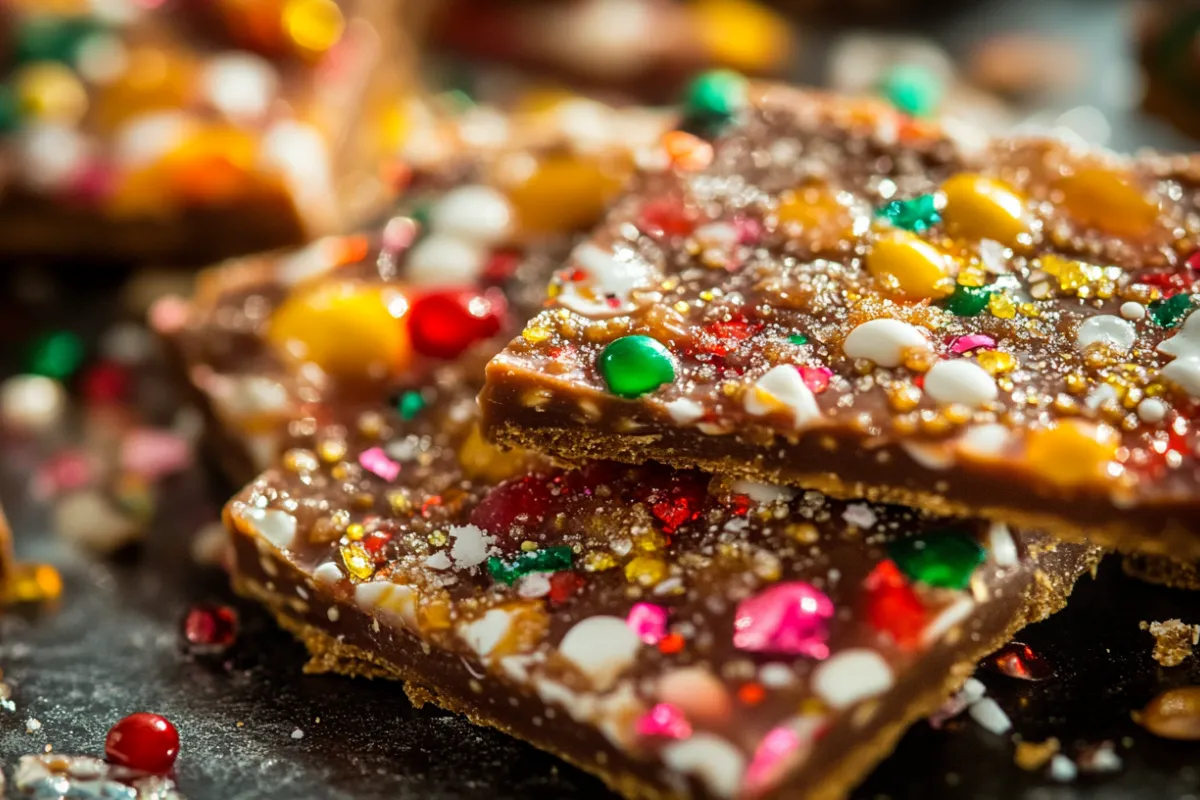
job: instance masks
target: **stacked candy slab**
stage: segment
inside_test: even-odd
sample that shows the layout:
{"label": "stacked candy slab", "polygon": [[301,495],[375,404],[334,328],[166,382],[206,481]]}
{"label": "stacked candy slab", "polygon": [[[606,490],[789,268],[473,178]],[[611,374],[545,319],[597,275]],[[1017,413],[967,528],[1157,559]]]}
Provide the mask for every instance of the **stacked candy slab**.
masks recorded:
{"label": "stacked candy slab", "polygon": [[18,0],[0,9],[4,45],[0,59],[0,157],[8,167],[0,195],[0,256],[65,257],[85,255],[95,261],[162,259],[197,264],[236,253],[294,244],[344,224],[383,194],[377,175],[379,165],[401,142],[409,49],[401,36],[402,18],[395,5],[381,0],[217,0],[205,3],[68,0],[52,3]]}
{"label": "stacked candy slab", "polygon": [[664,158],[640,172],[633,186],[550,284],[550,305],[492,362],[482,398],[486,428],[496,439],[575,461],[597,458],[697,467],[728,475],[1050,530],[1069,538],[1184,559],[1200,556],[1200,439],[1192,422],[1200,392],[1200,320],[1193,294],[1200,267],[1199,160],[1150,155],[1135,160],[1046,140],[958,141],[946,131],[878,104],[768,86],[749,87],[732,76],[714,75],[694,86],[688,128],[702,135],[686,158]]}
{"label": "stacked candy slab", "polygon": [[887,751],[906,725],[936,708],[984,656],[1019,628],[1060,608],[1077,576],[1095,563],[1095,550],[976,521],[964,522],[686,470],[598,462],[568,472],[527,451],[499,452],[481,437],[476,402],[485,363],[541,305],[541,287],[628,174],[636,146],[640,158],[687,157],[700,140],[676,131],[649,135],[638,111],[613,116],[616,138],[606,143],[564,135],[527,146],[522,137],[415,179],[403,209],[369,236],[333,239],[297,254],[236,262],[207,274],[196,301],[158,309],[226,448],[243,447],[234,469],[267,466],[224,510],[234,544],[233,579],[237,590],[263,603],[311,650],[313,669],[403,679],[414,702],[434,702],[524,738],[595,773],[627,797],[841,796]]}

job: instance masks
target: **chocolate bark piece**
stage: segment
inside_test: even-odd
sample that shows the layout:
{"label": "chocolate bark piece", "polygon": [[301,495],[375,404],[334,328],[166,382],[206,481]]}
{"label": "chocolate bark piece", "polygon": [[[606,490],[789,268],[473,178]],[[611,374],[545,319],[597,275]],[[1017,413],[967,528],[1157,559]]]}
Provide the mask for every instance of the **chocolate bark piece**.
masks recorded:
{"label": "chocolate bark piece", "polygon": [[411,422],[380,406],[305,429],[279,462],[234,498],[224,510],[236,553],[233,581],[239,592],[264,603],[312,652],[309,670],[402,679],[415,703],[432,702],[532,742],[594,773],[627,797],[840,797],[886,754],[908,724],[936,709],[984,655],[1063,604],[1076,576],[1095,563],[1097,550],[1036,534],[1012,533],[1002,524],[942,519],[903,508],[830,500],[816,493],[712,477],[702,472],[598,462],[572,472],[553,469],[537,454],[491,451],[478,436],[474,398],[478,371],[443,372],[420,389],[428,404]]}
{"label": "chocolate bark piece", "polygon": [[709,87],[723,100],[695,106],[693,128],[720,128],[711,159],[651,160],[590,241],[579,246],[551,286],[551,304],[490,365],[482,398],[486,430],[499,441],[544,450],[564,459],[650,460],[968,516],[973,514],[1130,550],[1200,558],[1200,463],[1192,418],[1200,390],[1200,315],[1194,313],[1200,158],[1148,155],[1134,159],[1048,140],[965,138],[873,103],[776,87],[751,86],[744,105],[722,116],[739,98],[737,86]]}
{"label": "chocolate bark piece", "polygon": [[435,46],[477,59],[503,63],[563,76],[595,86],[618,89],[640,98],[669,98],[697,70],[720,67],[758,74],[777,75],[787,68],[795,46],[796,32],[787,20],[755,0],[651,0],[631,3],[626,0],[535,0],[531,2],[498,4],[482,0],[455,0],[440,4],[431,12],[430,39]]}
{"label": "chocolate bark piece", "polygon": [[[482,107],[454,120],[435,120],[412,156],[415,171],[402,203],[389,218],[359,234],[323,238],[297,251],[254,256],[221,264],[199,274],[193,298],[164,300],[150,313],[154,327],[170,340],[183,374],[209,418],[209,442],[225,472],[243,484],[272,462],[296,417],[317,407],[350,402],[384,404],[398,379],[418,377],[448,360],[465,359],[481,367],[542,303],[542,287],[569,250],[572,232],[597,220],[632,168],[632,149],[650,144],[667,125],[660,113],[637,108],[620,111],[579,99],[568,108],[510,118]],[[570,130],[567,120],[582,110],[590,121],[585,131]],[[419,398],[397,399],[419,408]]]}
{"label": "chocolate bark piece", "polygon": [[1134,553],[1123,556],[1122,566],[1125,573],[1131,576],[1147,582],[1179,589],[1200,590],[1200,569],[1195,562],[1186,562],[1174,560],[1163,556],[1154,556]]}
{"label": "chocolate bark piece", "polygon": [[398,148],[405,98],[413,92],[403,17],[394,4],[381,0],[307,0],[246,3],[230,0],[199,4],[183,2],[95,4],[80,0],[50,3],[19,0],[0,9],[0,162],[6,166],[0,193],[0,256],[54,260],[86,256],[94,262],[166,261],[196,265],[239,253],[301,243],[319,234],[342,229],[382,206],[388,194],[378,179],[379,165]]}

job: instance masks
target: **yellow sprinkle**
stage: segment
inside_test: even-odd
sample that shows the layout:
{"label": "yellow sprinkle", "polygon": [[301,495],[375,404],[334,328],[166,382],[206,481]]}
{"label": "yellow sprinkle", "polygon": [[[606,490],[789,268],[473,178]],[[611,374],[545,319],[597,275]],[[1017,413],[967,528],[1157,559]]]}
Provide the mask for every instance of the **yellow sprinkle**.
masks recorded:
{"label": "yellow sprinkle", "polygon": [[552,333],[548,328],[540,325],[531,325],[523,331],[522,335],[525,340],[534,344],[545,341],[551,337]]}
{"label": "yellow sprinkle", "polygon": [[320,441],[317,446],[317,452],[319,457],[327,463],[333,463],[341,459],[347,453],[347,446],[345,441],[334,439]]}
{"label": "yellow sprinkle", "polygon": [[630,582],[645,586],[652,586],[657,584],[665,578],[667,569],[665,562],[660,559],[647,556],[639,556],[630,561],[626,566],[624,572],[626,579]]}
{"label": "yellow sprinkle", "polygon": [[1000,293],[994,293],[990,296],[988,304],[989,310],[994,316],[1004,319],[1010,319],[1016,316],[1016,304],[1011,297],[1006,294]]}
{"label": "yellow sprinkle", "polygon": [[535,541],[526,540],[521,543],[520,547],[523,552],[530,552],[538,550],[538,545]]}
{"label": "yellow sprinkle", "polygon": [[444,531],[438,530],[429,534],[427,538],[428,543],[435,547],[441,547],[448,543],[448,534]]}
{"label": "yellow sprinkle", "polygon": [[367,580],[373,575],[374,569],[371,557],[361,544],[356,543],[341,547],[340,552],[345,567],[352,576],[360,580]]}
{"label": "yellow sprinkle", "polygon": [[364,538],[365,533],[364,526],[360,523],[353,523],[346,528],[346,536],[353,541],[359,541]]}
{"label": "yellow sprinkle", "polygon": [[1016,359],[1011,353],[995,350],[980,352],[976,357],[977,363],[990,374],[995,375],[1011,371],[1016,365]]}
{"label": "yellow sprinkle", "polygon": [[305,50],[315,53],[322,53],[328,50],[339,41],[345,28],[345,20],[337,4],[331,0],[288,0],[282,12],[283,27],[292,41]]}
{"label": "yellow sprinkle", "polygon": [[609,570],[617,566],[615,558],[610,553],[599,551],[594,551],[587,554],[583,560],[583,566],[585,571],[590,572],[597,572]]}
{"label": "yellow sprinkle", "polygon": [[409,514],[412,510],[412,503],[406,492],[402,490],[395,490],[388,493],[387,499],[393,512],[397,514]]}

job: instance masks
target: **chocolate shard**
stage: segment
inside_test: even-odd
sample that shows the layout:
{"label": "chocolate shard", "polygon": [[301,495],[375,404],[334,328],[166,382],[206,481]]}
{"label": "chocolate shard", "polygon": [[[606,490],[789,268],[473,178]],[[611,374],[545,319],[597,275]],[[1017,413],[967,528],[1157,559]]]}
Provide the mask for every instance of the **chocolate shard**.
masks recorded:
{"label": "chocolate shard", "polygon": [[819,494],[655,466],[597,462],[567,472],[530,453],[489,451],[477,434],[474,378],[444,374],[423,386],[427,408],[410,421],[382,408],[365,408],[300,436],[284,458],[235,497],[224,510],[236,554],[232,580],[239,592],[266,605],[312,652],[310,669],[403,680],[415,702],[433,702],[531,742],[597,775],[625,797],[841,797],[886,753],[908,724],[936,709],[986,655],[1024,626],[1061,608],[1077,575],[1094,565],[1098,551],[990,523],[944,519],[898,507],[829,500]]}
{"label": "chocolate shard", "polygon": [[1152,155],[1133,159],[1048,139],[979,139],[901,114],[883,104],[772,86],[722,85],[691,116],[712,139],[712,152],[697,144],[688,158],[652,157],[589,241],[580,244],[550,286],[551,307],[528,323],[538,337],[519,336],[490,365],[482,400],[487,433],[499,442],[543,450],[563,459],[652,460],[747,478],[1045,529],[1065,537],[1185,559],[1200,557],[1200,444],[1190,412],[1200,394],[1200,316],[1194,313],[1200,253],[1195,252],[1200,157]]}

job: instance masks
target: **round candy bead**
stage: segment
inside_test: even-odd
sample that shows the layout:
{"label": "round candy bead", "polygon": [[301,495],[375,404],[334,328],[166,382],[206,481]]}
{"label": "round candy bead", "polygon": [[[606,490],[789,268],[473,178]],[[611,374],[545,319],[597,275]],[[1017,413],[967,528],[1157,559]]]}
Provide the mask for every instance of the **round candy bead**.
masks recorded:
{"label": "round candy bead", "polygon": [[930,244],[907,232],[896,231],[880,236],[867,255],[865,263],[868,271],[879,280],[886,290],[914,300],[943,297],[952,294],[955,285],[949,271],[949,257]]}
{"label": "round candy bead", "polygon": [[745,0],[705,0],[691,5],[690,10],[696,17],[696,28],[713,62],[726,64],[735,69],[755,73],[769,73],[780,67],[786,59],[791,45],[788,22],[759,4]]}
{"label": "round candy bead", "polygon": [[911,580],[942,588],[967,589],[974,571],[986,558],[986,552],[972,536],[954,531],[947,531],[928,535],[899,538],[888,545],[888,554],[904,574]]}
{"label": "round candy bead", "polygon": [[1026,460],[1029,467],[1049,482],[1061,487],[1073,487],[1101,481],[1105,478],[1104,468],[1116,456],[1120,441],[1115,431],[1105,425],[1094,425],[1078,420],[1065,420],[1055,427],[1039,429],[1030,432],[1026,441]]}
{"label": "round candy bead", "polygon": [[623,398],[637,398],[675,380],[676,375],[673,358],[665,346],[653,338],[641,334],[619,338],[608,345],[601,354],[598,363],[599,370],[610,391]]}
{"label": "round candy bead", "polygon": [[626,165],[622,163],[604,163],[594,158],[583,158],[572,155],[550,155],[539,160],[532,172],[520,182],[506,184],[503,188],[513,209],[520,234],[527,236],[560,233],[587,225],[601,214],[609,201],[621,187]]}
{"label": "round candy bead", "polygon": [[953,236],[972,240],[989,239],[1013,248],[1020,247],[1019,237],[1030,232],[1029,221],[1022,198],[1005,183],[973,173],[960,173],[947,180],[941,188],[946,200],[941,213],[949,233]]}
{"label": "round candy bead", "polygon": [[449,290],[430,292],[416,299],[408,316],[408,329],[414,349],[423,355],[447,359],[456,358],[472,345],[496,335],[501,330],[507,311],[507,305],[504,296],[499,290],[492,289],[482,292],[475,290]]}
{"label": "round candy bead", "polygon": [[404,371],[411,363],[412,349],[407,326],[400,321],[410,309],[407,298],[396,289],[347,281],[329,281],[296,290],[273,315],[268,332],[268,340],[282,352],[316,364],[327,373],[350,378],[365,378],[374,374]]}
{"label": "round candy bead", "polygon": [[730,120],[745,103],[747,82],[743,76],[735,72],[727,70],[715,70],[698,75],[686,89],[683,101],[684,114],[687,120],[705,127],[722,125]]}
{"label": "round candy bead", "polygon": [[285,34],[301,51],[314,54],[324,53],[339,41],[345,29],[345,20],[339,7],[333,0],[287,0],[282,11],[282,23]]}
{"label": "round candy bead", "polygon": [[1118,236],[1141,236],[1147,234],[1155,224],[1159,211],[1157,203],[1150,199],[1145,191],[1133,183],[1130,176],[1122,172],[1098,167],[1091,167],[1078,170],[1057,180],[1053,188],[1062,194],[1061,206],[1070,216],[1083,225],[1095,227]]}
{"label": "round candy bead", "polygon": [[110,762],[133,769],[155,774],[163,774],[170,771],[178,755],[180,744],[178,732],[172,723],[160,715],[144,712],[139,712],[123,718],[110,729],[105,740],[105,755]]}

